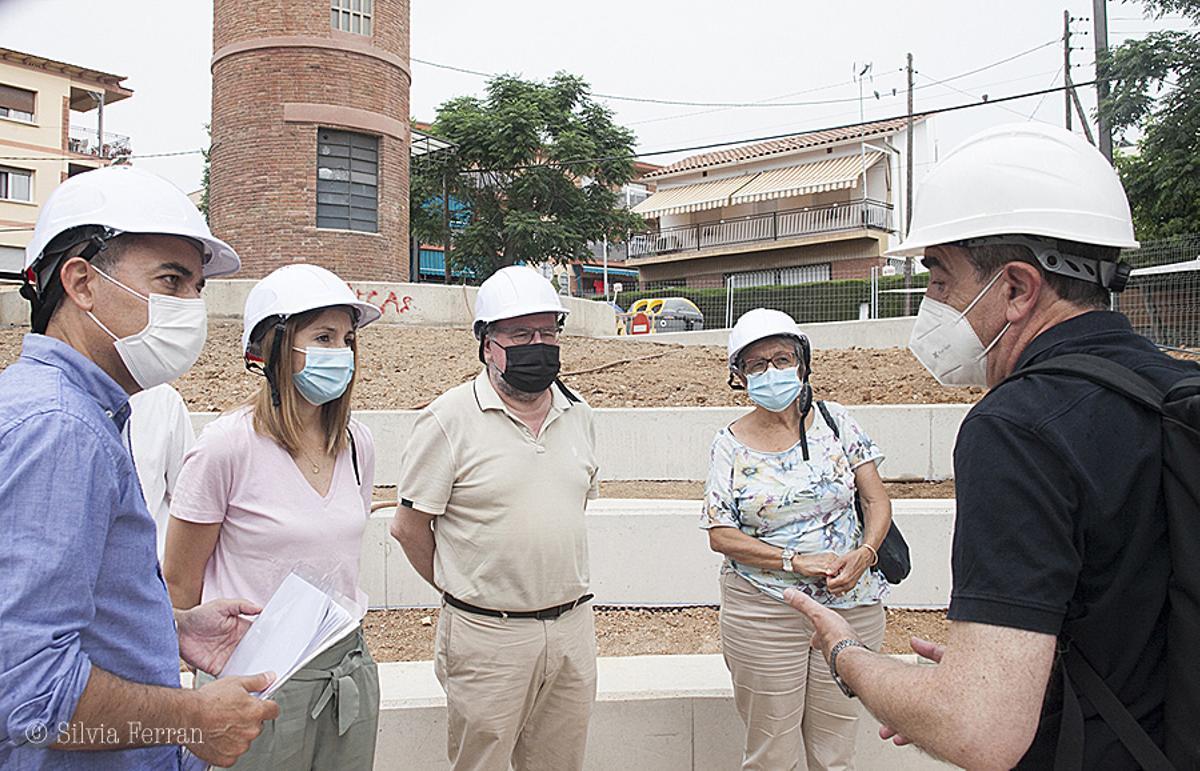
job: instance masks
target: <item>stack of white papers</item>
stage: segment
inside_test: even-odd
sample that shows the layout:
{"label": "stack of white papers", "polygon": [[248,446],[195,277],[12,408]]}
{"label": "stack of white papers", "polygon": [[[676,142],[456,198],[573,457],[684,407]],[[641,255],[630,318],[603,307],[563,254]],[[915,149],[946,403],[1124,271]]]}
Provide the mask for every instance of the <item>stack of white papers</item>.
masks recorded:
{"label": "stack of white papers", "polygon": [[[344,599],[340,600],[294,573],[290,573],[275,592],[229,658],[220,677],[248,676],[270,671],[276,673],[276,679],[266,690],[258,694],[262,698],[268,698],[293,675],[318,655],[346,636],[358,626],[365,612]],[[185,750],[183,767],[186,771],[208,768],[206,764]]]}
{"label": "stack of white papers", "polygon": [[276,673],[277,679],[260,696],[268,697],[308,662],[352,631],[361,622],[362,610],[356,608],[353,614],[332,596],[296,574],[291,572],[278,588],[232,654],[220,677],[253,675],[269,671]]}

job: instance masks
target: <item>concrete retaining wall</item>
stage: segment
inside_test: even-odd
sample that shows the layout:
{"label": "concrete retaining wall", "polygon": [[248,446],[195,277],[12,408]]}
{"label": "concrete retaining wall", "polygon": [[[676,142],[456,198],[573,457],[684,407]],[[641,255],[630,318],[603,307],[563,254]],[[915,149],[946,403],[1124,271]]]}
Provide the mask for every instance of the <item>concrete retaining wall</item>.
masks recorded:
{"label": "concrete retaining wall", "polygon": [[[351,282],[350,286],[359,298],[378,306],[383,313],[381,323],[470,328],[477,288],[427,284],[368,282]],[[243,279],[220,279],[208,282],[204,292],[209,318],[218,321],[242,321],[246,296],[256,281]],[[615,313],[612,307],[600,302],[567,297],[562,297],[570,312],[565,329],[569,334],[596,337],[612,335],[615,328]],[[0,287],[0,325],[28,326],[29,306],[15,291],[5,291],[9,287]]]}
{"label": "concrete retaining wall", "polygon": [[[383,312],[381,323],[433,326],[470,327],[477,288],[429,284],[368,282],[349,282],[358,298],[378,306]],[[568,316],[566,330],[570,334],[597,337],[611,335],[615,327],[615,315],[612,307],[600,302],[564,297],[563,301],[571,312]],[[252,280],[230,279],[209,282],[204,292],[211,319],[238,320],[242,318],[246,295],[256,282]]]}
{"label": "concrete retaining wall", "polygon": [[[722,771],[739,768],[745,730],[733,702],[729,674],[720,655],[680,655],[598,658],[597,700],[590,722],[587,752],[584,767],[588,771]],[[436,771],[450,768],[446,760],[446,699],[433,671],[432,661],[379,664],[381,708],[375,769],[409,768]],[[910,747],[900,748],[878,738],[879,724],[863,708],[856,738],[856,763],[859,768],[904,771],[951,768]],[[913,656],[897,657],[912,662]]]}
{"label": "concrete retaining wall", "polygon": [[[710,444],[715,433],[745,412],[744,408],[626,408],[618,409],[597,409],[597,440],[602,480],[658,479],[663,480],[695,480],[707,477]],[[879,470],[886,480],[939,480],[953,478],[952,452],[957,431],[971,405],[862,405],[849,407],[852,414],[887,455]],[[373,431],[377,455],[376,482],[381,485],[396,485],[401,455],[415,417],[415,411],[363,411],[355,414]],[[192,422],[197,431],[215,415],[209,413],[194,413]]]}
{"label": "concrete retaining wall", "polygon": [[[809,338],[814,349],[824,350],[854,348],[903,348],[907,346],[916,317],[807,324],[800,326]],[[693,332],[677,332],[630,337],[630,339],[668,344],[727,346],[729,329],[713,329]]]}
{"label": "concrete retaining wall", "polygon": [[0,325],[7,325],[28,327],[29,323],[30,309],[30,304],[19,295],[19,287],[15,284],[0,285]]}
{"label": "concrete retaining wall", "polygon": [[[709,550],[706,533],[699,528],[701,501],[602,499],[590,502],[587,516],[592,588],[597,604],[643,606],[719,605],[718,579],[722,556]],[[950,587],[950,552],[954,513],[954,500],[894,500],[894,519],[909,543],[914,570],[902,584],[893,587],[887,604],[894,607],[941,608],[948,606]],[[364,540],[359,581],[373,608],[435,607],[441,603],[437,593],[415,573],[397,542],[387,532],[394,510],[385,508],[372,517]]]}

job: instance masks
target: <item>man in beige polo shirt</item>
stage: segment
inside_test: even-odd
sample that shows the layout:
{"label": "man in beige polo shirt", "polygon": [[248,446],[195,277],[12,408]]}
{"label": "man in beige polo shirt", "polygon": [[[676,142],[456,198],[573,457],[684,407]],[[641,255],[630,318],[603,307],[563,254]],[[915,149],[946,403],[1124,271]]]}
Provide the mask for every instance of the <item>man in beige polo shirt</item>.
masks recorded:
{"label": "man in beige polo shirt", "polygon": [[435,645],[435,671],[448,696],[448,756],[454,769],[564,771],[582,768],[596,681],[596,640],[590,599],[585,504],[599,493],[592,410],[558,381],[560,329],[567,312],[550,283],[531,268],[512,266],[499,271],[482,284],[476,300],[474,330],[485,367],[478,377],[443,394],[418,415],[402,463],[398,493],[401,500],[391,530],[417,571],[444,596]]}

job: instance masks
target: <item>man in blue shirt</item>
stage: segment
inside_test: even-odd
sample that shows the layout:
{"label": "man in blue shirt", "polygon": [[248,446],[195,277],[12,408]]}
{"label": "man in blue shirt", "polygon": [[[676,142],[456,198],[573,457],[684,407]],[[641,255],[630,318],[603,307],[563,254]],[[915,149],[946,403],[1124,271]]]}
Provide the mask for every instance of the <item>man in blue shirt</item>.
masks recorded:
{"label": "man in blue shirt", "polygon": [[252,695],[270,684],[271,674],[221,680],[198,690],[180,690],[179,657],[204,671],[219,672],[249,623],[241,617],[260,610],[248,602],[225,601],[173,612],[156,557],[155,525],[143,499],[128,444],[129,395],[182,375],[193,364],[205,341],[206,321],[200,291],[207,276],[234,272],[241,265],[232,249],[212,236],[193,204],[167,181],[131,168],[108,168],[76,176],[59,187],[44,206],[27,252],[24,296],[33,303],[32,334],[26,336],[20,359],[0,374],[0,627],[0,768],[160,769],[180,767],[181,745],[211,764],[231,765],[279,708]]}

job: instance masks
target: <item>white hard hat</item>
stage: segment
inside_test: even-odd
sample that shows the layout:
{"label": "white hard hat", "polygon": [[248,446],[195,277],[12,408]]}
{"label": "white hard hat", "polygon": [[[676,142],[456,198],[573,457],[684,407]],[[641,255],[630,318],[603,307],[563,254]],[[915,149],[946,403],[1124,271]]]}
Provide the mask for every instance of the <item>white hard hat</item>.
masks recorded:
{"label": "white hard hat", "polygon": [[252,332],[264,320],[278,316],[285,319],[295,314],[317,309],[338,306],[348,306],[354,310],[355,329],[377,321],[382,315],[378,308],[357,298],[346,282],[329,270],[313,264],[297,263],[279,268],[260,280],[251,290],[246,298],[242,344],[243,355],[249,350]]}
{"label": "white hard hat", "polygon": [[476,337],[481,338],[486,325],[499,320],[540,313],[552,313],[566,315],[570,312],[563,304],[558,293],[549,281],[532,268],[513,265],[498,270],[481,284],[476,297],[473,330]]}
{"label": "white hard hat", "polygon": [[203,276],[210,277],[232,274],[240,268],[240,258],[230,246],[214,237],[200,212],[187,196],[171,183],[155,174],[127,165],[117,165],[85,172],[71,177],[56,188],[41,208],[32,239],[26,248],[24,269],[35,266],[52,240],[64,232],[77,227],[89,225],[105,227],[117,233],[162,234],[190,238],[200,243],[204,250]]}
{"label": "white hard hat", "polygon": [[1067,130],[1041,123],[1027,122],[999,126],[973,135],[936,165],[919,185],[913,207],[911,225],[906,240],[887,254],[898,256],[920,256],[927,247],[986,236],[1023,235],[1059,239],[1100,246],[1137,248],[1129,206],[1117,173],[1094,147]]}
{"label": "white hard hat", "polygon": [[[746,312],[739,318],[730,332],[728,342],[728,364],[731,369],[735,367],[738,356],[745,348],[758,341],[769,337],[784,336],[795,338],[800,341],[803,349],[807,351],[808,341],[791,317],[786,313],[774,309],[758,308]],[[809,365],[805,353],[805,367]]]}

